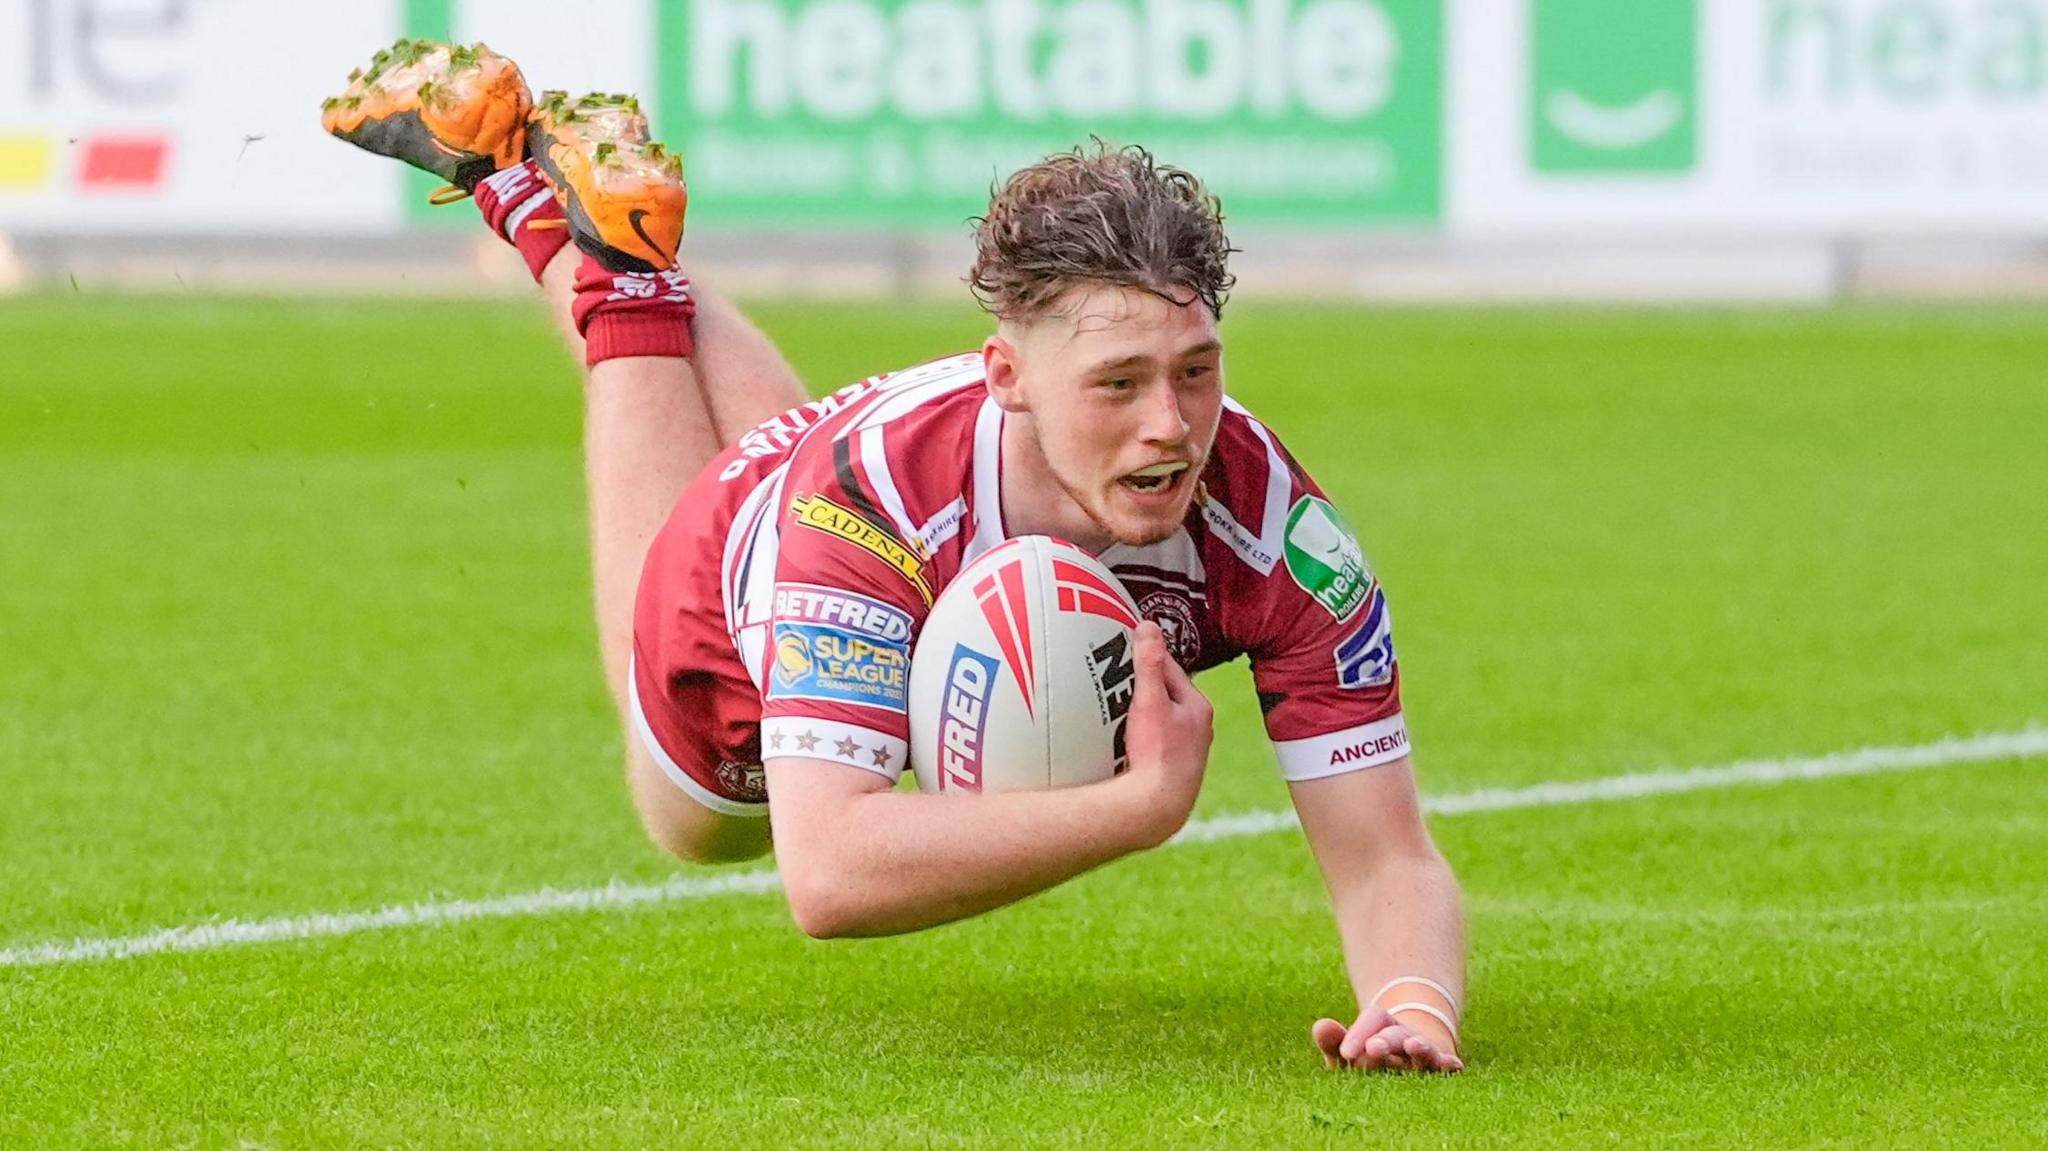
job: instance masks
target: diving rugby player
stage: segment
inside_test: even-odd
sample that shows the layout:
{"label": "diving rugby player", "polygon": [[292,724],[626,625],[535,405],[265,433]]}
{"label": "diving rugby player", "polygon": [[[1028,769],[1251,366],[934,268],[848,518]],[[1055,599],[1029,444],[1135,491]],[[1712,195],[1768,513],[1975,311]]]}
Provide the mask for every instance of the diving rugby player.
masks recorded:
{"label": "diving rugby player", "polygon": [[[972,286],[997,323],[979,350],[872,378],[811,401],[780,353],[731,305],[693,286],[675,262],[688,200],[679,162],[655,142],[631,97],[546,95],[536,104],[515,65],[485,48],[403,41],[376,56],[323,111],[333,135],[438,174],[521,253],[585,364],[586,448],[597,617],[603,660],[625,729],[630,790],[651,838],[681,858],[706,863],[754,858],[771,845],[797,925],[815,937],[907,932],[991,910],[1168,839],[1188,820],[1212,742],[1211,708],[1188,673],[1248,655],[1276,757],[1332,900],[1359,1012],[1352,1024],[1319,1019],[1311,1033],[1329,1066],[1456,1071],[1465,950],[1458,887],[1419,815],[1386,598],[1344,520],[1266,426],[1226,396],[1219,318],[1231,281],[1219,207],[1195,178],[1130,147],[1055,155],[1008,178],[979,222]],[[1090,550],[1118,575],[1141,607],[1126,773],[1095,785],[1033,793],[925,795],[894,788],[907,760],[907,663],[916,628],[953,575],[1008,537],[1052,534]]]}

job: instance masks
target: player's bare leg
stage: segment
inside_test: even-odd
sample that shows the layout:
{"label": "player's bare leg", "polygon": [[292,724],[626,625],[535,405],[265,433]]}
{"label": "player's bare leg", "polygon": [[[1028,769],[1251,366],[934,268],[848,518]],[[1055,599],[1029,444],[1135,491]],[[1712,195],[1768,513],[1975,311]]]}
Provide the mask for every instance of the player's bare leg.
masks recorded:
{"label": "player's bare leg", "polygon": [[707,302],[673,265],[686,201],[676,160],[647,138],[645,121],[631,97],[593,96],[573,101],[550,93],[537,104],[528,148],[563,209],[579,255],[572,264],[565,250],[538,277],[570,347],[585,358],[586,452],[596,605],[602,654],[626,735],[628,779],[637,809],[651,837],[670,852],[697,861],[749,858],[768,848],[766,820],[713,812],[679,790],[657,767],[632,729],[629,669],[634,602],[647,548],[685,486],[741,431],[803,399],[795,374],[766,339],[723,301]]}
{"label": "player's bare leg", "polygon": [[[708,861],[753,857],[767,848],[766,820],[725,816],[697,804],[661,775],[631,730],[627,672],[635,592],[647,547],[684,487],[727,442],[752,425],[802,401],[801,385],[773,345],[725,302],[704,300],[672,266],[687,201],[676,160],[650,141],[636,102],[626,97],[545,95],[527,122],[531,99],[515,65],[487,50],[404,40],[383,52],[322,110],[329,131],[371,151],[400,158],[450,179],[453,198],[474,192],[488,222],[525,257],[574,353],[593,362],[586,374],[586,454],[597,622],[605,675],[621,715],[633,798],[652,839],[680,857]],[[591,357],[582,334],[588,311],[609,306],[643,312],[603,326],[609,340],[644,344],[644,354],[612,345]],[[626,273],[635,300],[592,282],[606,273]]]}
{"label": "player's bare leg", "polygon": [[[767,849],[767,820],[723,815],[695,802],[661,773],[631,727],[628,669],[636,588],[648,546],[684,488],[737,432],[727,435],[713,413],[709,373],[699,369],[708,352],[752,378],[780,371],[788,401],[768,410],[769,415],[801,401],[797,381],[770,344],[750,327],[727,328],[700,303],[693,325],[697,341],[695,357],[633,356],[602,360],[584,371],[584,438],[596,619],[602,660],[624,733],[627,778],[634,805],[650,838],[669,853],[700,863],[751,859]],[[574,315],[579,250],[570,246],[550,261],[539,280],[565,341],[581,362],[586,352]],[[768,355],[749,359],[756,340]]]}

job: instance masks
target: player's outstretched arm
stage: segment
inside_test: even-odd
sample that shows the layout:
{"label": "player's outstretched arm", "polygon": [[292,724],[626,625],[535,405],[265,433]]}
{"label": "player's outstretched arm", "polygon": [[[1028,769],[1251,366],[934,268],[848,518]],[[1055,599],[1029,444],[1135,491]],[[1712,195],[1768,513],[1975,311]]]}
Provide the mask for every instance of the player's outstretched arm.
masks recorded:
{"label": "player's outstretched arm", "polygon": [[1118,857],[1161,844],[1185,823],[1199,789],[1212,737],[1212,707],[1168,654],[1157,626],[1145,622],[1138,631],[1136,691],[1126,725],[1130,770],[1104,783],[1053,791],[976,795],[930,795],[894,792],[885,779],[853,767],[798,757],[772,757],[766,765],[777,860],[794,918],[813,937],[882,935],[916,930],[984,912],[1032,895]]}
{"label": "player's outstretched arm", "polygon": [[1325,1018],[1313,1025],[1312,1036],[1328,1064],[1370,1070],[1461,1071],[1456,1028],[1464,999],[1465,941],[1458,883],[1423,823],[1410,761],[1406,757],[1377,767],[1290,785],[1302,825],[1330,892],[1359,1013],[1351,1024]]}

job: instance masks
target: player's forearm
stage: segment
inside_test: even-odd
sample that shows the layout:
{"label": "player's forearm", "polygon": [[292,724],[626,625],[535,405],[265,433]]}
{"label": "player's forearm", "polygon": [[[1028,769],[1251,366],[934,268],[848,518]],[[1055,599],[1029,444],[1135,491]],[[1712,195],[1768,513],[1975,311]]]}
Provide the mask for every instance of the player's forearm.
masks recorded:
{"label": "player's forearm", "polygon": [[873,936],[911,931],[983,913],[1052,887],[1094,867],[1156,843],[1128,779],[1048,792],[950,796],[879,792],[859,796],[823,826],[806,828],[803,844],[788,843],[778,834],[778,854],[791,904],[801,926],[813,936]]}
{"label": "player's forearm", "polygon": [[1442,856],[1433,851],[1380,861],[1371,871],[1331,889],[1350,980],[1361,1011],[1387,982],[1405,976],[1423,976],[1444,985],[1462,1008],[1465,1002],[1465,934],[1460,892],[1454,876]]}

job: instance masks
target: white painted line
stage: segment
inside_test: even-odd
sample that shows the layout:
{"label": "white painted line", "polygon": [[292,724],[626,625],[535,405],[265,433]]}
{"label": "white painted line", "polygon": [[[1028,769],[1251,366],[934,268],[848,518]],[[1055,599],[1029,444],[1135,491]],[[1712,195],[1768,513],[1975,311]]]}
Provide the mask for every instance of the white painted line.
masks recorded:
{"label": "white painted line", "polygon": [[[2048,729],[2032,727],[2020,731],[1950,739],[1915,746],[1865,748],[1806,758],[1743,761],[1725,765],[1603,777],[1577,781],[1549,782],[1513,789],[1490,789],[1424,798],[1424,810],[1439,816],[1612,801],[1721,788],[1928,769],[2004,759],[2025,759],[2048,755]],[[1298,826],[1292,812],[1255,812],[1214,818],[1189,824],[1174,839],[1174,843],[1201,843],[1290,829]]]}
{"label": "white painted line", "polygon": [[371,912],[318,914],[258,920],[229,920],[160,930],[133,936],[76,940],[0,951],[0,968],[41,966],[129,958],[164,953],[207,951],[247,945],[349,935],[391,928],[452,924],[471,920],[539,916],[584,911],[621,909],[647,904],[778,890],[779,880],[773,871],[748,871],[703,877],[679,877],[661,884],[637,885],[614,882],[602,887],[573,890],[551,889],[488,899],[402,905]]}
{"label": "white painted line", "polygon": [[[614,909],[779,890],[779,880],[773,871],[755,870],[708,876],[679,877],[658,885],[614,883],[581,890],[544,890],[488,899],[412,904],[368,912],[319,914],[258,920],[231,920],[163,929],[145,934],[30,945],[0,950],[0,968],[40,967],[351,935],[378,930]],[[1721,766],[1614,776],[1509,789],[1489,789],[1427,799],[1424,808],[1439,816],[1612,801],[1724,788],[1929,769],[1992,761],[2048,756],[2048,728],[2030,728],[2019,731],[1945,740],[1916,746],[1866,748],[1807,758],[1745,761]],[[1192,822],[1173,838],[1172,845],[1201,844],[1292,829],[1298,825],[1292,812],[1253,812]]]}

